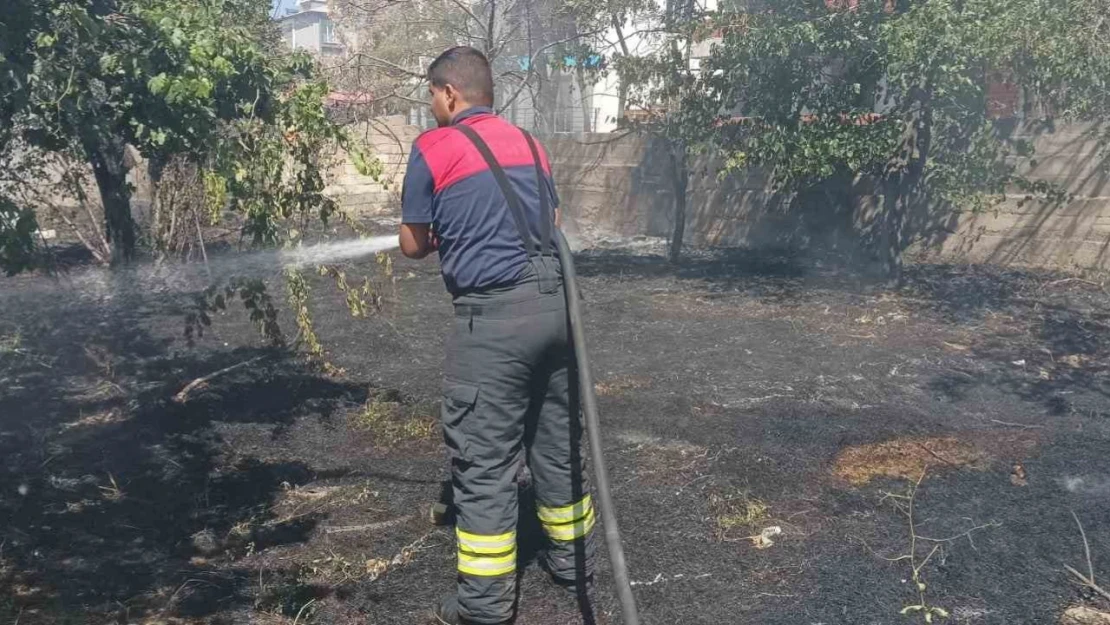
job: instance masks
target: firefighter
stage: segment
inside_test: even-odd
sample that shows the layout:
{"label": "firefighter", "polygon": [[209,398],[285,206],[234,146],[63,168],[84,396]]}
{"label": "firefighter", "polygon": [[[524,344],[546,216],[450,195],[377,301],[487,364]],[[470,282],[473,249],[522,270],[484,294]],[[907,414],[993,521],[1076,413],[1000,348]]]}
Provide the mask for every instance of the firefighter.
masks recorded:
{"label": "firefighter", "polygon": [[443,279],[454,303],[454,329],[447,348],[441,419],[450,456],[457,543],[457,588],[433,612],[439,624],[508,623],[515,617],[517,569],[518,470],[527,462],[536,496],[536,512],[548,542],[540,561],[557,584],[580,593],[592,581],[595,513],[583,471],[580,444],[581,431],[562,280],[554,237],[558,222],[558,201],[545,150],[529,135],[493,112],[494,86],[490,66],[484,55],[471,47],[455,47],[441,54],[428,68],[432,112],[439,127],[419,135],[412,148],[402,194],[401,252],[418,260],[438,250]]}

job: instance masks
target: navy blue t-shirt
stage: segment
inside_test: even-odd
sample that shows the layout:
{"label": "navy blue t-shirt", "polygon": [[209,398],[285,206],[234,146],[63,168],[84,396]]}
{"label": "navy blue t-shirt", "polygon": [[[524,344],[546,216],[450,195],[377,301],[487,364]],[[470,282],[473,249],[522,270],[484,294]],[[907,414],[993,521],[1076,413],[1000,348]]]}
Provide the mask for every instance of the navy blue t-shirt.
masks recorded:
{"label": "navy blue t-shirt", "polygon": [[[402,224],[431,224],[440,240],[439,253],[443,277],[448,291],[456,296],[465,292],[512,284],[523,276],[528,263],[528,255],[502,192],[484,159],[466,136],[456,128],[450,126],[427,131],[417,138],[412,148],[402,190]],[[534,160],[522,131],[484,107],[473,107],[456,117],[453,124],[467,124],[486,142],[520,198],[532,235],[537,242],[541,238],[540,189],[549,194],[552,210],[558,204],[546,151],[538,145],[544,180],[538,182]]]}

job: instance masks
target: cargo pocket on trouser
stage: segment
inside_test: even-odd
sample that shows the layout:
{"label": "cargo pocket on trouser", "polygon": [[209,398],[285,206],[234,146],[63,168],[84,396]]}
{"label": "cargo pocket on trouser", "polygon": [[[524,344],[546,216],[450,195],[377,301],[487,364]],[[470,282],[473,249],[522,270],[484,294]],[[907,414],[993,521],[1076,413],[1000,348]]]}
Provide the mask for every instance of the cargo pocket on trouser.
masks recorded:
{"label": "cargo pocket on trouser", "polygon": [[467,433],[467,426],[476,404],[479,391],[478,386],[449,380],[445,382],[442,401],[441,418],[445,442],[453,458],[468,462],[471,458]]}

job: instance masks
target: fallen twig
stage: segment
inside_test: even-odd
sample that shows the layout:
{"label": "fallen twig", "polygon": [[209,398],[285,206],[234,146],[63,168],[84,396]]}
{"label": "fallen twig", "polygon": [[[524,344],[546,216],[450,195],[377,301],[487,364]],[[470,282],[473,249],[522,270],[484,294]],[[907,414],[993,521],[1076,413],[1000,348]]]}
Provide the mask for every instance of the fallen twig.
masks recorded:
{"label": "fallen twig", "polygon": [[257,362],[264,357],[259,356],[233,365],[196,379],[189,383],[173,397],[173,402],[182,404],[186,402],[190,393],[195,390],[205,387],[212,380],[218,377]]}
{"label": "fallen twig", "polygon": [[1071,509],[1071,513],[1078,526],[1084,544],[1086,560],[1088,566],[1089,578],[1090,582],[1094,584],[1096,580],[1093,567],[1089,543],[1085,533],[1085,531],[1076,513]]}
{"label": "fallen twig", "polygon": [[1064,568],[1076,577],[1087,587],[1108,600],[1110,600],[1110,593],[1096,584],[1089,544],[1083,526],[1075,512],[1071,511],[1072,515],[1078,526],[1084,543],[1086,560],[1088,567],[1088,572],[1089,576],[1085,576],[1069,565],[1065,565]]}
{"label": "fallen twig", "polygon": [[1064,565],[1065,569],[1079,579],[1084,585],[1104,598],[1110,601],[1110,592],[1103,589],[1094,583],[1094,581],[1089,579],[1072,567],[1068,565]]}
{"label": "fallen twig", "polygon": [[437,531],[433,529],[419,538],[405,546],[394,557],[389,560],[379,558],[371,559],[366,562],[366,574],[371,582],[375,581],[391,569],[409,564],[414,558],[416,553],[420,550],[427,539]]}
{"label": "fallen twig", "polygon": [[[678,581],[686,578],[686,575],[681,573],[666,578],[663,573],[658,573],[655,578],[649,581],[630,581],[629,585],[634,587],[637,586],[650,586],[661,583],[666,583],[672,581]],[[704,573],[690,577],[691,580],[703,579],[711,576],[711,573]]]}
{"label": "fallen twig", "polygon": [[298,612],[292,625],[297,625],[300,621],[301,616],[307,608],[316,602],[316,599],[312,599],[303,605]]}
{"label": "fallen twig", "polygon": [[1054,286],[1072,282],[1076,282],[1096,287],[1103,291],[1105,294],[1110,295],[1109,293],[1103,284],[1079,278],[1067,278],[1050,282],[1043,285],[1042,290]]}
{"label": "fallen twig", "polygon": [[394,519],[373,523],[357,525],[343,526],[334,526],[325,528],[325,533],[330,534],[367,531],[373,531],[391,528],[405,523],[413,519],[416,515],[408,515]]}
{"label": "fallen twig", "polygon": [[916,445],[924,450],[942,462],[950,466],[959,466],[953,462],[943,457],[923,443],[915,442]]}
{"label": "fallen twig", "polygon": [[1003,421],[995,419],[991,419],[990,421],[997,424],[1005,426],[1022,428],[1023,429],[1043,429],[1045,426],[1038,425],[1015,423]]}

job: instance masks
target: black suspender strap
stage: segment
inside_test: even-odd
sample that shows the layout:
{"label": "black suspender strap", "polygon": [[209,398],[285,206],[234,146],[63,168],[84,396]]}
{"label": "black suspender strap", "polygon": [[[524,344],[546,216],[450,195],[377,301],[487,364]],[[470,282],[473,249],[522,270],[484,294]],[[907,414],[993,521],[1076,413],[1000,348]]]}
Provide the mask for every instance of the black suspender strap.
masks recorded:
{"label": "black suspender strap", "polygon": [[487,164],[502,192],[516,225],[526,251],[532,256],[532,250],[528,249],[534,245],[536,252],[540,252],[540,248],[531,235],[521,201],[517,193],[512,189],[511,184],[504,170],[496,160],[489,147],[473,129],[461,123],[454,126],[472,142]]}
{"label": "black suspender strap", "polygon": [[550,198],[545,180],[546,175],[543,169],[537,146],[532,136],[527,132],[521,129],[531,152],[535,164],[540,206],[541,235],[540,248],[541,255],[552,255],[551,246],[552,236],[551,232],[553,219],[553,213],[550,206]]}
{"label": "black suspender strap", "polygon": [[461,123],[454,126],[469,139],[486,162],[503,194],[517,228],[525,249],[531,257],[534,253],[541,255],[550,255],[550,243],[551,239],[550,224],[551,219],[549,206],[550,202],[543,178],[542,165],[538,157],[538,151],[531,136],[522,130],[534,157],[538,179],[541,211],[541,232],[542,242],[535,241],[531,234],[520,197],[513,189],[505,171],[497,161],[489,147],[473,129]]}

